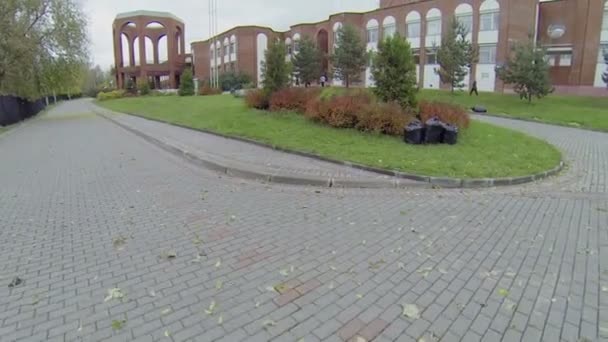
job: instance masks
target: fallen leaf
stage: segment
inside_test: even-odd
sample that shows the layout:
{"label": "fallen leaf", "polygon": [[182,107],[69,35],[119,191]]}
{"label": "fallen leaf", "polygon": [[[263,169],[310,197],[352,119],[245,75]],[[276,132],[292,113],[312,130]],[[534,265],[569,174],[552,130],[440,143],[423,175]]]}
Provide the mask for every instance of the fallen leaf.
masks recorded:
{"label": "fallen leaf", "polygon": [[283,276],[286,277],[290,274],[289,273],[287,269],[283,269],[278,272]]}
{"label": "fallen leaf", "polygon": [[155,297],[156,295],[155,291],[152,289],[148,291],[148,295],[151,297]]}
{"label": "fallen leaf", "polygon": [[386,263],[382,258],[381,260],[380,260],[376,262],[369,262],[369,269],[374,270],[378,270],[376,269],[382,268],[380,267]]}
{"label": "fallen leaf", "polygon": [[404,305],[403,306],[403,316],[404,316],[411,319],[420,319],[420,311],[417,305],[413,304],[406,304]]}
{"label": "fallen leaf", "polygon": [[176,258],[177,256],[176,252],[173,250],[168,250],[170,251],[165,251],[161,252],[160,256],[162,260],[163,259],[168,260],[172,260]]}
{"label": "fallen leaf", "polygon": [[405,268],[405,264],[401,262],[398,263],[398,267],[401,271],[402,270]]}
{"label": "fallen leaf", "polygon": [[222,325],[223,323],[223,316],[221,313],[220,316],[218,318],[218,325]]}
{"label": "fallen leaf", "polygon": [[365,246],[367,243],[366,239],[365,241],[364,239],[361,243],[361,245]]}
{"label": "fallen leaf", "polygon": [[209,308],[205,310],[205,313],[208,315],[212,316],[216,307],[216,303],[213,299],[212,302],[210,304]]}
{"label": "fallen leaf", "polygon": [[602,286],[602,292],[608,292],[608,286]]}
{"label": "fallen leaf", "polygon": [[171,308],[168,308],[164,309],[161,313],[162,315],[166,315],[170,313],[171,312]]}
{"label": "fallen leaf", "polygon": [[24,282],[21,278],[17,277],[16,277],[10,282],[12,283],[9,283],[8,287],[11,288],[17,287],[23,284]]}
{"label": "fallen leaf", "polygon": [[108,295],[104,300],[104,302],[107,302],[113,299],[122,299],[124,296],[124,294],[120,288],[113,288],[108,290]]}
{"label": "fallen leaf", "polygon": [[77,331],[77,332],[81,332],[83,328],[82,323],[83,322],[79,320],[79,325]]}
{"label": "fallen leaf", "polygon": [[502,288],[498,290],[498,294],[502,297],[507,297],[509,295],[509,291],[505,289]]}
{"label": "fallen leaf", "polygon": [[281,283],[276,285],[275,285],[273,289],[277,292],[281,294],[282,294],[290,290],[290,289],[285,283]]}
{"label": "fallen leaf", "polygon": [[335,288],[335,285],[333,281],[331,282],[330,283],[328,287],[331,291],[332,290]]}
{"label": "fallen leaf", "polygon": [[278,324],[275,321],[271,320],[264,320],[262,324],[263,328],[267,330],[271,327],[275,326]]}
{"label": "fallen leaf", "polygon": [[221,259],[218,258],[218,259],[215,264],[215,268],[220,268],[221,266]]}
{"label": "fallen leaf", "polygon": [[292,264],[290,267],[290,273],[293,273],[295,270],[295,268]]}
{"label": "fallen leaf", "polygon": [[164,335],[165,337],[169,338],[171,335],[171,333],[167,330],[165,330]]}
{"label": "fallen leaf", "polygon": [[222,280],[217,280],[216,283],[216,290],[218,290],[218,291],[222,289],[223,285],[223,284]]}
{"label": "fallen leaf", "polygon": [[113,242],[113,247],[118,250],[122,250],[124,249],[124,245],[126,245],[127,238],[121,235],[120,236],[113,238],[112,244]]}
{"label": "fallen leaf", "polygon": [[417,273],[421,274],[424,277],[422,278],[427,278],[432,270],[433,270],[433,267],[425,267],[418,270],[417,269]]}
{"label": "fallen leaf", "polygon": [[117,330],[117,331],[122,329],[124,325],[125,323],[126,325],[126,320],[113,320],[111,324],[113,330]]}
{"label": "fallen leaf", "polygon": [[357,293],[356,298],[361,299],[364,297],[363,294],[358,294]]}

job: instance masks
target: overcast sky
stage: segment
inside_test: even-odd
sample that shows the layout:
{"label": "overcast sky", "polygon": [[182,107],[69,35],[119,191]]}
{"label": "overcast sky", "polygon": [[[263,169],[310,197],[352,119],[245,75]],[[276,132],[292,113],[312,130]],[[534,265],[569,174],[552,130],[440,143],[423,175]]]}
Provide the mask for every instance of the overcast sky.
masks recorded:
{"label": "overcast sky", "polygon": [[[113,63],[112,22],[118,13],[140,10],[164,11],[173,13],[184,21],[186,26],[186,39],[188,51],[190,42],[209,38],[208,17],[208,0],[80,0],[83,4],[84,10],[89,20],[89,32],[91,43],[91,52],[93,63],[107,70]],[[378,6],[378,0],[228,0],[218,0],[219,33],[223,31],[238,25],[254,25],[269,26],[276,30],[287,30],[291,25],[303,22],[312,22],[327,19],[330,14],[346,11],[364,11],[373,9]]]}

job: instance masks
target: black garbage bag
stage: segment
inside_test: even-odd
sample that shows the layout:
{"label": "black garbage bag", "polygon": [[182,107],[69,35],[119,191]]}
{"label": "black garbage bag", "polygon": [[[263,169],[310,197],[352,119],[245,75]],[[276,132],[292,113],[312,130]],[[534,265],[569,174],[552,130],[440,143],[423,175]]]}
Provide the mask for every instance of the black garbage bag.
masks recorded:
{"label": "black garbage bag", "polygon": [[425,143],[430,144],[438,144],[442,142],[442,138],[444,131],[443,123],[436,117],[433,117],[426,122]]}
{"label": "black garbage bag", "polygon": [[478,105],[471,108],[472,111],[476,113],[487,113],[487,109],[485,107],[481,106]]}
{"label": "black garbage bag", "polygon": [[404,132],[404,141],[409,144],[415,144],[415,145],[424,143],[424,138],[425,128],[423,124],[418,120],[416,120],[411,122],[405,127]]}
{"label": "black garbage bag", "polygon": [[458,127],[450,124],[445,124],[443,125],[444,131],[442,139],[442,143],[451,145],[455,145],[457,143],[458,135]]}

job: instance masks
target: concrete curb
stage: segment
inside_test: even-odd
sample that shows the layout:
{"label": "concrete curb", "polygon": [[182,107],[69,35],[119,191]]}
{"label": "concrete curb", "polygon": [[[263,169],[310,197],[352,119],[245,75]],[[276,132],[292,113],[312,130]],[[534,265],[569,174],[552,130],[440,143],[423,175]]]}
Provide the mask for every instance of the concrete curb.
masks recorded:
{"label": "concrete curb", "polygon": [[244,169],[231,165],[201,158],[153,137],[111,118],[110,116],[102,111],[113,113],[112,111],[92,104],[92,110],[97,114],[132,133],[174,154],[185,157],[196,164],[223,174],[242,178],[282,184],[345,188],[406,188],[416,186],[402,181],[407,180],[420,182],[420,187],[449,188],[486,188],[519,185],[536,181],[555,175],[562,171],[565,166],[563,160],[559,165],[552,169],[538,174],[512,178],[464,179],[425,176],[378,168],[329,158],[310,153],[292,150],[240,137],[231,136],[203,129],[198,129],[130,113],[121,113],[198,132],[209,134],[224,138],[243,142],[274,150],[362,170],[390,177],[386,179],[337,179],[320,177],[304,176],[277,175],[250,169]]}
{"label": "concrete curb", "polygon": [[524,118],[513,117],[505,115],[494,114],[490,113],[480,113],[469,111],[470,115],[474,115],[490,117],[512,120],[528,122],[548,125],[568,128],[586,131],[604,133],[608,134],[608,131],[594,128],[590,128],[573,126],[565,124],[548,122]]}

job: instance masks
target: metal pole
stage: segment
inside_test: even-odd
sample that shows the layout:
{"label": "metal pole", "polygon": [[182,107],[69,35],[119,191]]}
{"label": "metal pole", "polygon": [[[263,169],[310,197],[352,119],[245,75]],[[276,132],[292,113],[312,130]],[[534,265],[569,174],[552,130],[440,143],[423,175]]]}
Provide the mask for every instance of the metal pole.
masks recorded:
{"label": "metal pole", "polygon": [[[217,41],[217,36],[219,33],[218,26],[219,28],[218,21],[218,4],[217,0],[213,0],[215,1],[214,12],[215,10],[214,17],[215,17],[214,21],[215,25],[215,31],[216,39]],[[219,67],[218,70],[216,73],[216,88],[219,88]],[[219,52],[219,57],[222,58],[221,52],[220,54]],[[222,45],[220,45],[221,47],[219,48],[222,48]]]}

